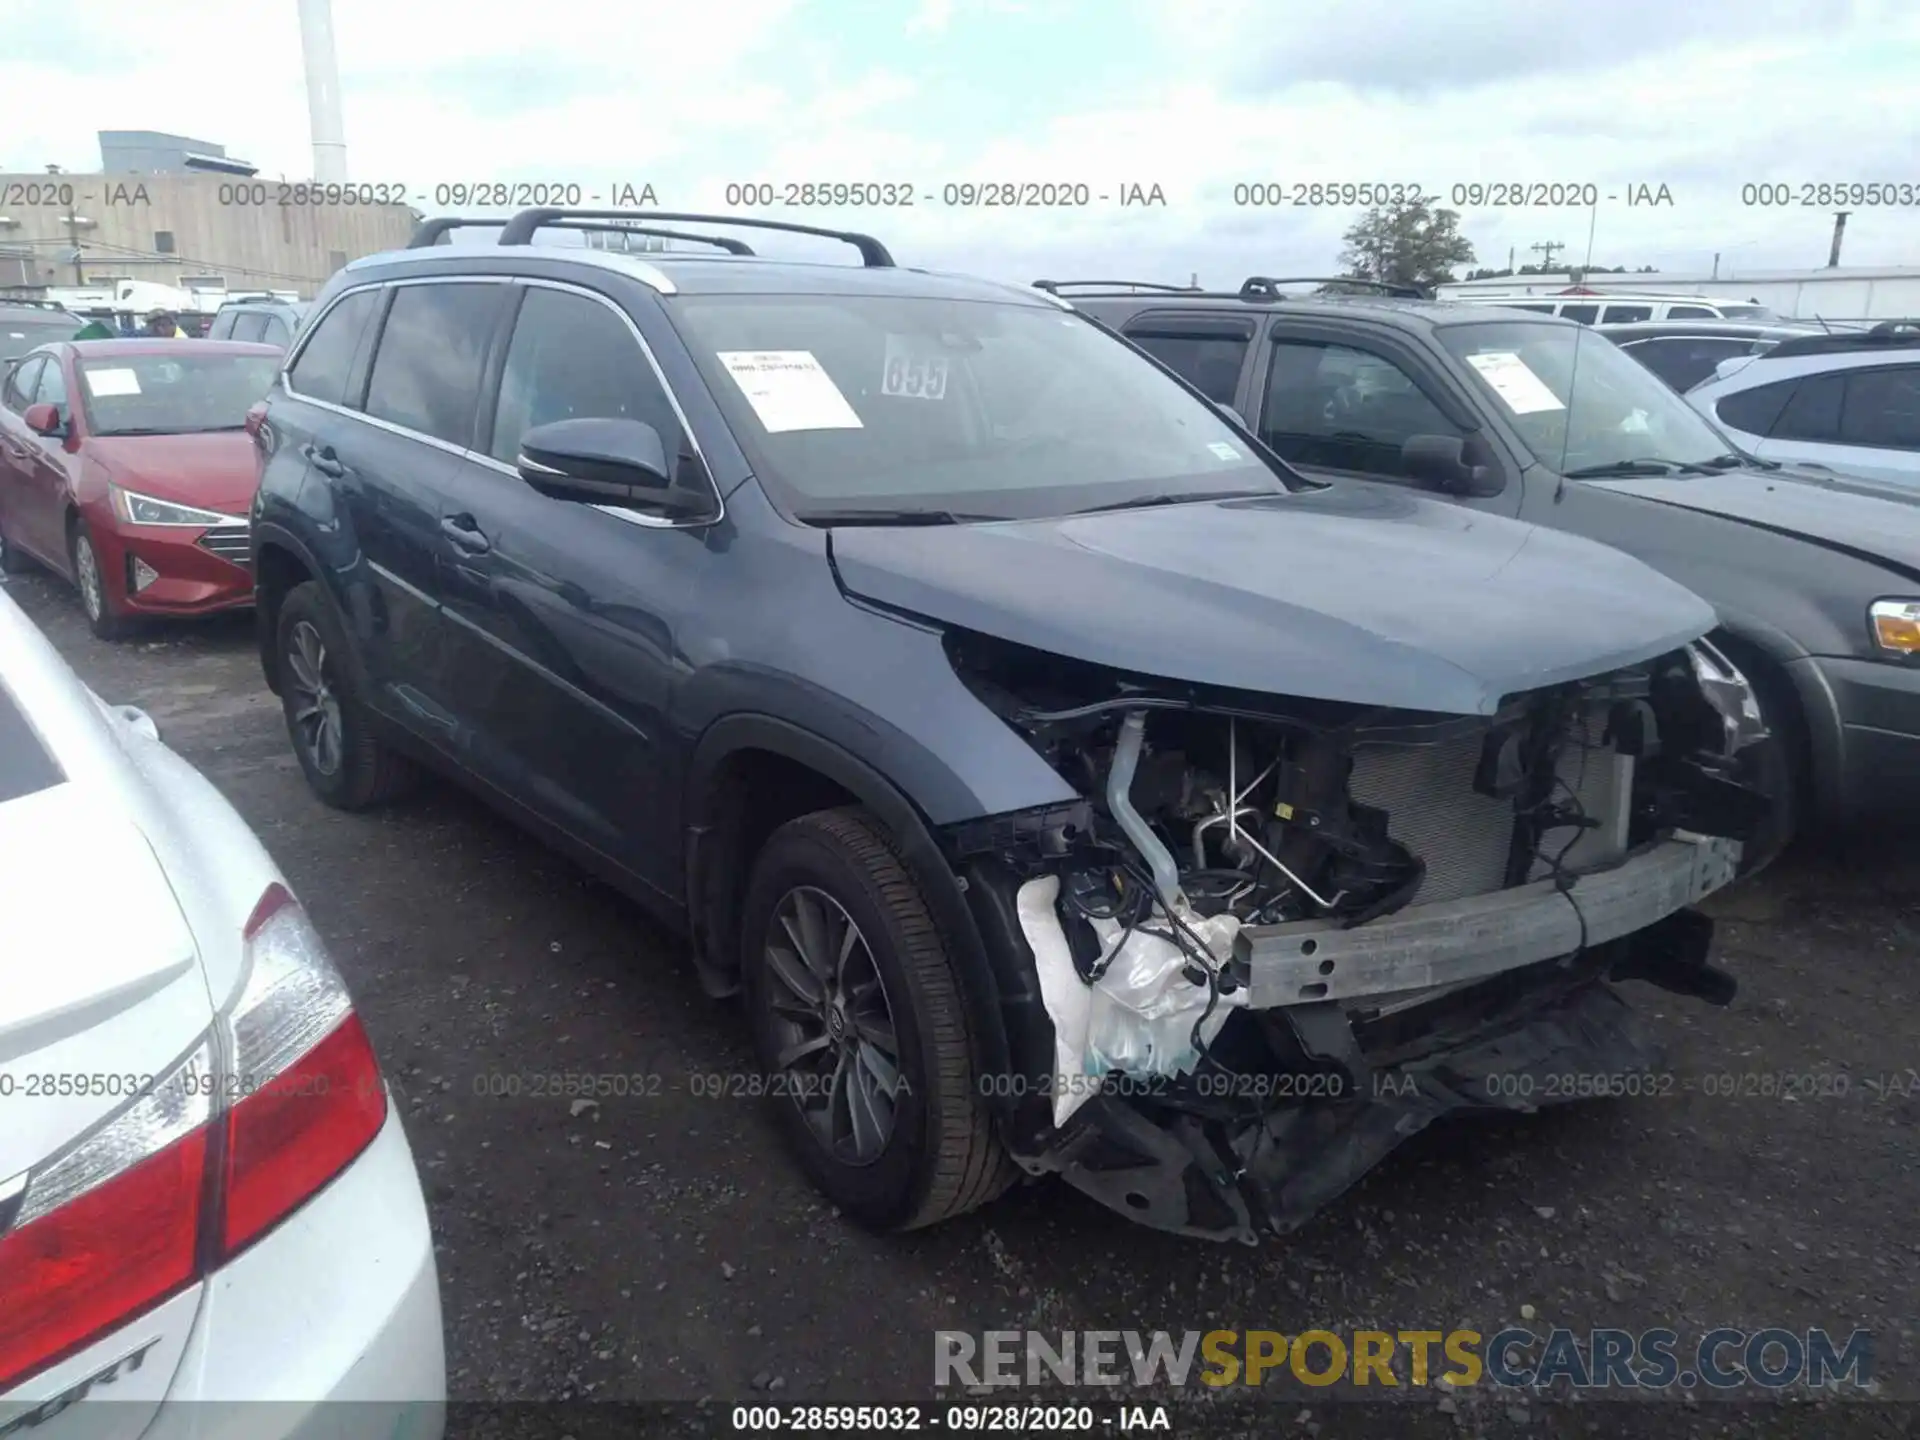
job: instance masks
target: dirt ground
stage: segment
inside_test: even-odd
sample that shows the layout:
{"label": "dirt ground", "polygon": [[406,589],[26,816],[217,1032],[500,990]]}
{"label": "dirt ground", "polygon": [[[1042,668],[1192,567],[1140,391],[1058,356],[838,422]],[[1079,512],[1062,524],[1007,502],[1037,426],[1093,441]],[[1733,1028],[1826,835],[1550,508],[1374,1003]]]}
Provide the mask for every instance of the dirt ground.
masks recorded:
{"label": "dirt ground", "polygon": [[[875,1239],[830,1212],[782,1154],[763,1101],[709,1097],[702,1079],[749,1068],[744,1032],[731,1006],[704,998],[676,944],[626,902],[446,784],[374,816],[343,816],[310,797],[255,662],[248,617],[95,642],[69,590],[35,573],[8,586],[98,694],[148,709],[167,742],[216,781],[281,864],[344,969],[402,1105],[437,1231],[453,1397],[470,1401],[595,1399],[877,1403],[931,1392],[934,1330],[1239,1329],[1670,1328],[1690,1337],[1718,1325],[1872,1331],[1875,1399],[1776,1398],[1757,1408],[1678,1388],[1641,1404],[1429,1388],[1387,1409],[1323,1391],[1289,1390],[1247,1433],[1550,1434],[1915,1434],[1920,1323],[1920,1027],[1915,1021],[1920,862],[1911,840],[1874,838],[1802,851],[1717,901],[1719,960],[1742,984],[1728,1010],[1630,986],[1688,1083],[1666,1097],[1603,1101],[1527,1116],[1447,1124],[1419,1137],[1300,1234],[1256,1249],[1191,1242],[1137,1228],[1057,1183],[1024,1187],[979,1213],[909,1238]],[[592,1106],[497,1093],[552,1072],[660,1077]],[[1709,1094],[1749,1075],[1832,1076],[1785,1096]],[[1205,1404],[1188,1400],[1173,1433],[1196,1433]]]}

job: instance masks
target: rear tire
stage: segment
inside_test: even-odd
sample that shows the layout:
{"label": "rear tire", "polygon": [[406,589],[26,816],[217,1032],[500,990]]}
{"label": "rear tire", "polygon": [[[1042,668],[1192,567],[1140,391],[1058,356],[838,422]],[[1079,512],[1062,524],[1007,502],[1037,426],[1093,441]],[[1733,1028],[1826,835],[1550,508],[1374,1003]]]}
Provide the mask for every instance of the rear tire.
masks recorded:
{"label": "rear tire", "polygon": [[[973,1023],[943,938],[891,835],[865,809],[850,807],[804,815],[778,828],[757,857],[742,911],[742,979],[755,1046],[785,1138],[816,1188],[860,1223],[882,1232],[925,1227],[976,1208],[1004,1190],[1017,1173],[997,1139],[978,1082]],[[808,947],[825,963],[807,964]]]}
{"label": "rear tire", "polygon": [[355,688],[346,634],[317,582],[307,581],[295,586],[282,600],[276,630],[277,664],[284,713],[292,745],[311,790],[328,805],[347,811],[365,810],[397,798],[413,787],[418,773],[410,763],[378,738],[372,717]]}
{"label": "rear tire", "polygon": [[101,640],[114,641],[124,637],[128,628],[128,621],[113,610],[113,603],[105,585],[102,563],[85,521],[76,519],[70,525],[69,544],[76,588],[92,633]]}

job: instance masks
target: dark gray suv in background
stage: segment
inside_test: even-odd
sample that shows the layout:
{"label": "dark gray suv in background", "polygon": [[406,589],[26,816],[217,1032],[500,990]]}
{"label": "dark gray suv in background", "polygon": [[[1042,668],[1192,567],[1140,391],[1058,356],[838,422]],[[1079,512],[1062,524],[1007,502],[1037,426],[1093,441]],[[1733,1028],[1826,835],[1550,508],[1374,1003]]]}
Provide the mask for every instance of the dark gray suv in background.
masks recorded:
{"label": "dark gray suv in background", "polygon": [[1390,492],[1435,494],[1472,513],[1515,517],[1621,548],[1711,601],[1721,616],[1715,642],[1751,679],[1776,738],[1755,755],[1765,786],[1782,801],[1748,852],[1750,864],[1773,858],[1803,822],[1829,828],[1910,819],[1920,812],[1920,491],[1756,458],[1605,337],[1573,321],[1502,308],[1427,301],[1400,295],[1293,294],[1255,276],[1235,291],[1211,294],[1175,287],[1062,282],[1055,288],[1085,313],[1113,327],[1219,403],[1236,407],[1271,452],[1308,474]]}
{"label": "dark gray suv in background", "polygon": [[409,250],[356,260],[328,284],[272,395],[250,417],[264,469],[252,526],[262,660],[312,789],[348,809],[397,793],[417,762],[454,776],[686,933],[708,989],[742,996],[774,1102],[803,1166],[837,1204],[879,1229],[924,1225],[976,1206],[1019,1175],[1055,1172],[1122,1213],[1170,1230],[1239,1240],[1294,1227],[1425,1122],[1460,1106],[1535,1107],[1555,1074],[1615,1077],[1596,1093],[1641,1093],[1655,1059],[1608,981],[1633,976],[1722,1003],[1733,983],[1705,960],[1712,926],[1690,903],[1728,880],[1765,803],[1737,775],[1756,715],[1740,675],[1700,638],[1714,622],[1704,602],[1631,558],[1568,535],[1403,492],[1307,482],[1186,385],[1058,300],[1029,290],[901,268],[874,238],[763,221],[618,215],[793,232],[851,245],[860,266],[765,260],[736,240],[721,254],[634,255],[536,241],[608,217],[542,209],[477,242],[429,221]]}

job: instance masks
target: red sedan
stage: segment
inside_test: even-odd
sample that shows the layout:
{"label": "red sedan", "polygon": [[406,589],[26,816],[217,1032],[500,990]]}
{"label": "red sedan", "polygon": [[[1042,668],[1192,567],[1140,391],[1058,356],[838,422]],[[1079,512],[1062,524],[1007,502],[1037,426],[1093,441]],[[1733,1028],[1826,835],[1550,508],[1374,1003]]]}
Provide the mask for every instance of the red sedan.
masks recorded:
{"label": "red sedan", "polygon": [[28,556],[75,583],[95,634],[112,639],[136,616],[197,616],[252,604],[248,515],[259,478],[255,450],[244,426],[247,410],[266,394],[283,360],[276,348],[253,343],[131,339],[48,343],[20,358],[0,382],[0,565],[12,571]]}

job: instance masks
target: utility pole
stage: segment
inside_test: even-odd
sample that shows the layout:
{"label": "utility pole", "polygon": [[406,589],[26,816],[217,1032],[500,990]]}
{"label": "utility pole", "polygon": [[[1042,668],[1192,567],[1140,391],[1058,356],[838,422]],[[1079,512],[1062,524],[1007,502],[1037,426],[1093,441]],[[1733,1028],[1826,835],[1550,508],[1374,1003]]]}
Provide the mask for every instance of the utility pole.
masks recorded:
{"label": "utility pole", "polygon": [[1720,252],[1715,252],[1713,260],[1712,274],[1712,278],[1717,280],[1721,256]]}
{"label": "utility pole", "polygon": [[75,286],[81,286],[85,284],[79,237],[78,218],[71,201],[66,216],[68,236],[73,253],[72,262]]}
{"label": "utility pole", "polygon": [[1843,238],[1847,221],[1850,211],[1837,211],[1835,215],[1835,220],[1828,263],[1828,268],[1835,268],[1839,266]]}
{"label": "utility pole", "polygon": [[1528,247],[1533,251],[1542,255],[1542,266],[1543,272],[1551,273],[1554,254],[1566,248],[1562,242],[1540,242]]}

